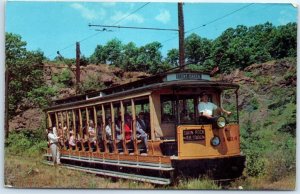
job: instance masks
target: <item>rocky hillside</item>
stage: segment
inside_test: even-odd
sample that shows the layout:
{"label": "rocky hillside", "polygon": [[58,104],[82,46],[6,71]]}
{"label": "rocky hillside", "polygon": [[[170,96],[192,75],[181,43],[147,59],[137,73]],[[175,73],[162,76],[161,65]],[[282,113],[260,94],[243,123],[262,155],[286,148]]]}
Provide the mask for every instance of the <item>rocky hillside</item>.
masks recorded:
{"label": "rocky hillside", "polygon": [[[272,61],[261,64],[254,64],[248,67],[243,71],[238,70],[226,75],[217,75],[215,79],[240,84],[239,99],[239,108],[242,112],[256,112],[253,122],[260,119],[264,119],[270,116],[270,110],[271,110],[286,103],[287,101],[294,100],[296,91],[296,61],[293,59],[288,59],[286,60]],[[95,65],[91,64],[87,66],[81,67],[81,81],[88,91],[90,91],[94,88],[99,89],[106,87],[127,83],[150,75],[143,72],[125,72],[118,68],[105,65]],[[57,89],[57,95],[52,99],[63,98],[74,95],[75,95],[75,66],[68,67],[67,65],[46,64],[44,71],[45,82]],[[42,110],[38,108],[32,108],[22,112],[10,121],[10,130],[19,130],[24,128],[31,129],[35,129],[39,127],[42,120]],[[241,117],[241,123],[246,122],[247,117],[245,118]]]}
{"label": "rocky hillside", "polygon": [[[83,93],[101,89],[107,87],[118,85],[134,81],[149,76],[149,74],[142,72],[125,72],[119,68],[109,66],[104,64],[98,65],[91,64],[86,66],[81,66],[80,70],[81,72],[80,79],[82,84],[81,89],[81,93]],[[44,79],[47,85],[53,87],[57,91],[56,95],[52,97],[52,100],[63,98],[76,95],[75,85],[76,81],[75,75],[76,71],[76,67],[74,65],[70,67],[66,65],[56,64],[45,64],[44,73]],[[18,110],[19,114],[12,119],[9,123],[9,131],[15,130],[19,131],[23,129],[35,130],[39,128],[41,124],[44,119],[43,112],[39,107],[34,107],[24,110]],[[27,107],[31,105],[27,105],[23,107]]]}

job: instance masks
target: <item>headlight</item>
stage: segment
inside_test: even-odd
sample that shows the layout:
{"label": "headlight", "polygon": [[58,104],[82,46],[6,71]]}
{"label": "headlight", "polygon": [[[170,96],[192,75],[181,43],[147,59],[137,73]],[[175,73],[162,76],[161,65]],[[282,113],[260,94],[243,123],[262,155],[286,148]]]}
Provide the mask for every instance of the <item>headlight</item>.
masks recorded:
{"label": "headlight", "polygon": [[226,121],[225,117],[220,116],[220,117],[217,118],[216,123],[219,128],[221,128],[225,127],[226,123]]}
{"label": "headlight", "polygon": [[220,143],[220,138],[218,136],[214,136],[211,140],[211,145],[216,146],[218,146]]}

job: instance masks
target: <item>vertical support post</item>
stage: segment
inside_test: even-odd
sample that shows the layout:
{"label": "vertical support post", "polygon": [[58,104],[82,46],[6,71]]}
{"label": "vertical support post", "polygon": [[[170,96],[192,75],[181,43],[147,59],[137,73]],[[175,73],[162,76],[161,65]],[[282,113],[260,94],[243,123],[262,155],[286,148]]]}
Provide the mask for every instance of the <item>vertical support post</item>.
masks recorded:
{"label": "vertical support post", "polygon": [[[67,140],[66,138],[65,143],[65,145],[67,141],[67,146],[70,138],[70,133],[69,132],[70,128],[69,117],[69,112],[67,111],[65,112],[66,116],[66,129],[65,134],[66,132],[66,136]],[[70,144],[69,146],[69,150],[72,150],[70,148]]]}
{"label": "vertical support post", "polygon": [[124,108],[123,101],[120,101],[121,115],[121,130],[123,142],[123,150],[125,154],[128,154],[128,150],[126,145],[125,132],[125,128],[124,124],[125,126],[124,115],[125,113]]}
{"label": "vertical support post", "polygon": [[180,69],[184,69],[185,62],[184,39],[184,25],[183,8],[183,4],[184,3],[180,2],[178,4],[178,19],[179,35],[179,63]]}
{"label": "vertical support post", "polygon": [[89,149],[90,152],[91,150],[91,143],[90,145],[91,142],[89,140],[89,132],[88,131],[90,126],[89,121],[89,110],[86,106],[86,129],[85,133],[86,131],[85,138],[86,136],[85,141],[86,142],[87,142]]}
{"label": "vertical support post", "polygon": [[151,140],[155,140],[155,133],[154,120],[153,115],[155,112],[155,110],[152,97],[151,96],[150,94],[149,96],[149,103],[150,119],[150,126]]}
{"label": "vertical support post", "polygon": [[94,126],[96,141],[96,146],[95,144],[97,152],[99,152],[100,148],[99,150],[98,134],[98,130],[97,115],[96,106],[93,106],[93,110],[94,122]]}
{"label": "vertical support post", "polygon": [[48,127],[51,127],[49,126],[53,127],[52,124],[51,117],[49,113],[47,114],[48,120]]}
{"label": "vertical support post", "polygon": [[[57,132],[58,130],[58,116],[56,111],[55,113],[55,120],[57,121],[55,121]],[[58,134],[57,133],[57,135],[58,135]]]}
{"label": "vertical support post", "polygon": [[76,130],[76,120],[74,119],[76,119],[74,110],[72,110],[73,124],[73,130],[72,128],[73,132],[73,135],[74,133],[75,137],[77,137]]}
{"label": "vertical support post", "polygon": [[77,141],[78,139],[77,138],[78,136],[76,126],[76,121],[75,110],[72,110],[73,122],[73,130],[72,128],[74,136],[75,137],[76,151],[78,151]]}
{"label": "vertical support post", "polygon": [[82,127],[83,129],[82,124],[82,114],[80,109],[78,109],[79,113],[79,131],[80,137],[81,149],[83,152],[84,148],[84,144],[83,142],[84,140],[83,130]]}
{"label": "vertical support post", "polygon": [[104,146],[106,154],[107,152],[108,154],[109,150],[107,146],[108,141],[107,140],[106,131],[105,127],[106,129],[105,115],[105,111],[103,103],[101,106],[102,108],[102,123],[103,121],[102,135],[104,142]]}
{"label": "vertical support post", "polygon": [[86,108],[86,126],[87,128],[86,133],[88,133],[88,131],[87,131],[89,127],[89,111],[87,107]]}
{"label": "vertical support post", "polygon": [[82,140],[83,135],[82,128],[82,116],[81,111],[82,110],[78,109],[79,113],[79,133]]}
{"label": "vertical support post", "polygon": [[112,137],[114,149],[115,154],[116,153],[118,152],[116,144],[115,129],[115,116],[113,104],[111,101],[110,105],[111,109],[111,116],[112,124],[111,128],[112,132]]}
{"label": "vertical support post", "polygon": [[64,127],[64,119],[63,112],[60,112],[60,117],[61,127],[60,132],[62,136],[63,144],[63,148],[65,148],[65,134],[63,129]]}
{"label": "vertical support post", "polygon": [[134,99],[131,99],[132,116],[132,130],[134,149],[134,153],[136,154],[140,153],[138,151],[137,143],[136,132],[136,119],[135,104]]}
{"label": "vertical support post", "polygon": [[93,113],[94,117],[94,126],[97,134],[98,131],[97,130],[97,124],[98,126],[97,121],[97,115],[96,106],[93,106],[93,111],[94,115]]}

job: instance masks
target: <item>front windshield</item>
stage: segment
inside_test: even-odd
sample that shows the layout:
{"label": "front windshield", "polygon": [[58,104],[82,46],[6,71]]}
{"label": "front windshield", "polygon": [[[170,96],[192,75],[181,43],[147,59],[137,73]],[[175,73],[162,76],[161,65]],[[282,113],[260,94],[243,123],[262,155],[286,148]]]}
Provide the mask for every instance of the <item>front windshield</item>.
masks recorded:
{"label": "front windshield", "polygon": [[[201,100],[201,95],[197,92],[199,94],[194,94],[186,95],[188,94],[168,95],[161,95],[161,115],[162,113],[161,122],[164,123],[174,123],[179,125],[184,124],[188,124],[199,125],[199,117],[201,117],[201,113],[199,113],[198,107]],[[207,95],[208,102],[216,105],[217,109],[212,111],[212,117],[217,117],[221,115],[225,117],[229,123],[238,122],[238,115],[236,103],[236,97],[235,90],[226,90],[222,92],[216,91],[209,91]],[[225,113],[221,111],[222,109],[226,111]],[[226,114],[226,112],[230,112],[232,114]]]}

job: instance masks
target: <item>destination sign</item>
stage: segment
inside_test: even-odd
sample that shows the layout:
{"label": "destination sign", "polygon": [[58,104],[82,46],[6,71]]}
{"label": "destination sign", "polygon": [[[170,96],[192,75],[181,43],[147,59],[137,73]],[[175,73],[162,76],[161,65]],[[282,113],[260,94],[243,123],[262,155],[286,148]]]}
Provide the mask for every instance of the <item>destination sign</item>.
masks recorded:
{"label": "destination sign", "polygon": [[202,79],[202,74],[198,74],[184,73],[178,73],[180,74],[176,74],[176,79],[186,80],[195,79]]}
{"label": "destination sign", "polygon": [[198,141],[205,140],[205,130],[203,129],[193,129],[191,130],[184,130],[183,133],[183,140],[186,141]]}
{"label": "destination sign", "polygon": [[165,81],[169,81],[184,80],[208,80],[209,82],[210,78],[210,75],[201,73],[175,73],[171,74],[167,75],[167,76]]}

